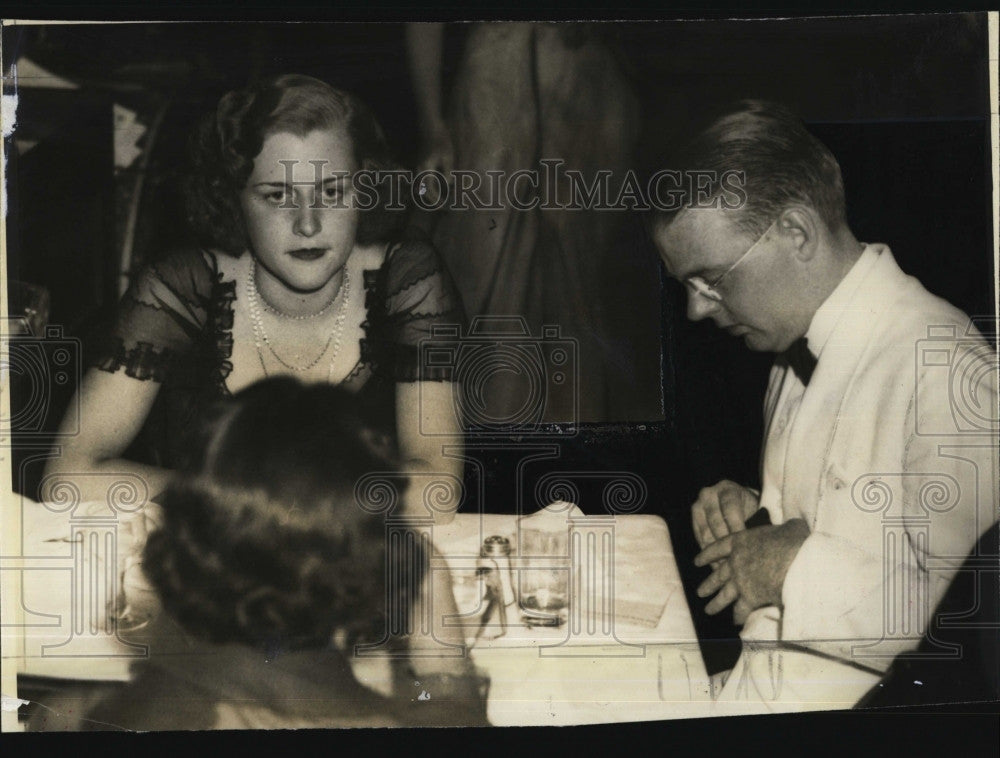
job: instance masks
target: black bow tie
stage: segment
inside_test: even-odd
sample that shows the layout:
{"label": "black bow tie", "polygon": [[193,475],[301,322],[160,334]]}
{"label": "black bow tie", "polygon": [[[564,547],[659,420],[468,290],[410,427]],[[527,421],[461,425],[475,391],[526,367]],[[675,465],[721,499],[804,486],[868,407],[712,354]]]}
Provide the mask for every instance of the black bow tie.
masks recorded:
{"label": "black bow tie", "polygon": [[806,338],[800,338],[793,343],[790,347],[783,355],[785,361],[793,370],[803,384],[808,385],[814,370],[817,363],[817,359],[808,348]]}

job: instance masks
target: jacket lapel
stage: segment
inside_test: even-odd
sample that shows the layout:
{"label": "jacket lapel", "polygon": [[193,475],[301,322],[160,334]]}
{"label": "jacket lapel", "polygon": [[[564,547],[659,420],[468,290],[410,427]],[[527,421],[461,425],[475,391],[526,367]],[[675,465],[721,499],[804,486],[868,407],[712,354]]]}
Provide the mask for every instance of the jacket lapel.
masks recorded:
{"label": "jacket lapel", "polygon": [[875,335],[882,327],[907,278],[895,262],[887,247],[880,246],[879,257],[859,285],[822,350],[816,369],[806,390],[791,428],[786,456],[782,494],[786,514],[791,503],[803,515],[812,530],[816,527],[818,506],[824,493],[832,445],[845,400],[857,375],[859,366],[875,340]]}

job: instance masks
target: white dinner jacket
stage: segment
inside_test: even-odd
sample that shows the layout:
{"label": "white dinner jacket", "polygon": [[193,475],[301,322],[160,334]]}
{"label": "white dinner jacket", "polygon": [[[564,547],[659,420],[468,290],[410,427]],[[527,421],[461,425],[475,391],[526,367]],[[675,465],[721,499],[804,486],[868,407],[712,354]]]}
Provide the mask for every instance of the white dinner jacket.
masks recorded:
{"label": "white dinner jacket", "polygon": [[[929,292],[914,278],[903,273],[886,245],[873,245],[877,258],[857,287],[828,338],[790,428],[783,476],[780,482],[765,481],[762,502],[768,501],[773,523],[782,523],[792,502],[808,523],[811,532],[789,569],[782,590],[783,610],[760,609],[778,623],[780,642],[878,670],[885,669],[897,653],[916,647],[939,599],[981,533],[997,519],[997,364],[995,354],[964,313]],[[791,381],[792,371],[777,362],[772,372],[764,413],[772,413],[783,381]]]}

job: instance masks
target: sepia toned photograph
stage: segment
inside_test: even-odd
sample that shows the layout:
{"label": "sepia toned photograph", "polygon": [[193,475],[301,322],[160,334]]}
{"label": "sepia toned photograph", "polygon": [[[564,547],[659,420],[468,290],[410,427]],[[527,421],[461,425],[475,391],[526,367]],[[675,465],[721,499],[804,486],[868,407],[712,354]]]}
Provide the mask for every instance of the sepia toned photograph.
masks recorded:
{"label": "sepia toned photograph", "polygon": [[0,638],[3,732],[114,732],[600,725],[836,711],[875,714],[960,704],[974,712],[1000,708],[1000,472],[998,18],[997,12],[641,21],[378,21],[119,23],[3,20],[0,396]]}

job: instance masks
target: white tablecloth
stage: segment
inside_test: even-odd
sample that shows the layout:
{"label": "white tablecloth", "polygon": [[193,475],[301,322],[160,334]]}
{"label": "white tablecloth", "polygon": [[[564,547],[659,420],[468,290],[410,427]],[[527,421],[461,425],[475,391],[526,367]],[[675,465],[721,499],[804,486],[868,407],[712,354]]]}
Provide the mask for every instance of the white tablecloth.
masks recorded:
{"label": "white tablecloth", "polygon": [[[488,717],[495,725],[578,724],[711,715],[710,689],[665,524],[659,517],[638,515],[586,519],[575,528],[603,536],[594,557],[597,571],[613,577],[615,615],[596,619],[591,614],[557,628],[525,628],[515,616],[504,635],[494,640],[478,639],[471,651],[474,663],[490,677]],[[147,519],[155,510],[110,518],[100,505],[59,513],[27,500],[20,504],[23,540],[20,555],[4,555],[4,567],[20,570],[20,599],[15,605],[14,628],[6,618],[4,658],[17,657],[19,670],[35,676],[103,680],[126,679],[131,662],[148,654],[136,641],[142,636],[111,624],[107,609],[113,608],[124,578],[132,611],[150,602],[135,567],[133,536],[145,533]],[[452,572],[460,613],[476,603],[474,573],[479,547],[486,536],[515,534],[514,516],[459,514],[451,525],[432,527],[432,540],[443,557],[434,559],[432,569]],[[389,681],[385,661],[358,661],[357,676],[376,689],[386,690]],[[80,540],[90,540],[82,551]]]}
{"label": "white tablecloth", "polygon": [[[582,532],[610,536],[606,542],[613,550],[614,615],[609,619],[580,618],[581,627],[574,631],[571,622],[557,628],[539,627],[529,629],[518,622],[517,613],[504,635],[492,640],[478,639],[472,649],[473,662],[489,677],[488,719],[495,725],[561,725],[651,720],[712,715],[710,686],[664,520],[654,516],[634,515],[584,519],[575,528]],[[516,546],[516,521],[514,516],[486,514],[459,514],[449,526],[433,526],[433,539],[453,577],[460,613],[475,606],[477,597],[473,578],[480,545],[490,535],[508,536]],[[362,670],[358,674],[373,681],[380,675]],[[654,623],[647,623],[651,607],[657,609]]]}

